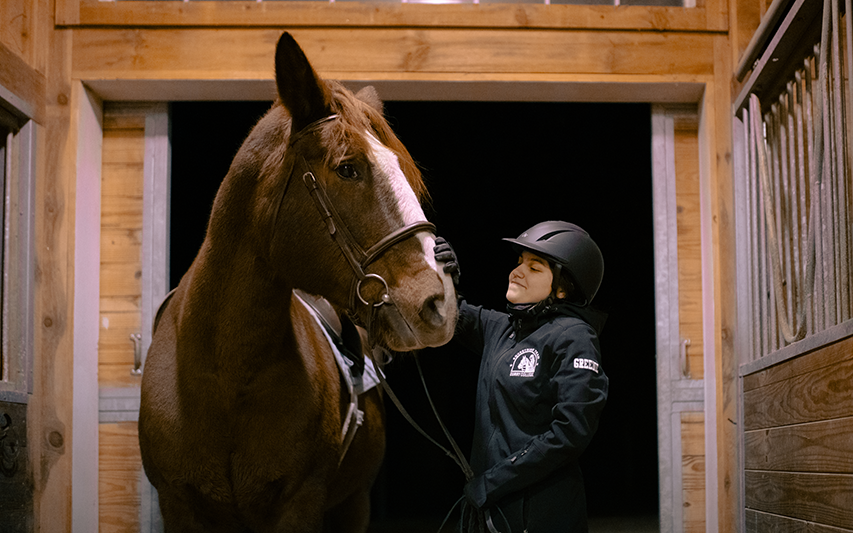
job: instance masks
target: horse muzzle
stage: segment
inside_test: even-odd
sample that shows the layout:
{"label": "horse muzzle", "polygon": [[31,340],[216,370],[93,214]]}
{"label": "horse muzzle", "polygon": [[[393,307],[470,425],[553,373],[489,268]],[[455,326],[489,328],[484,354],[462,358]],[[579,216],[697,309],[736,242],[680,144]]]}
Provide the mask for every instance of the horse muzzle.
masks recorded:
{"label": "horse muzzle", "polygon": [[402,352],[446,344],[453,337],[457,316],[456,294],[451,280],[445,275],[439,275],[430,269],[424,269],[416,276],[390,290],[390,303],[374,308],[371,328],[376,342],[395,351]]}

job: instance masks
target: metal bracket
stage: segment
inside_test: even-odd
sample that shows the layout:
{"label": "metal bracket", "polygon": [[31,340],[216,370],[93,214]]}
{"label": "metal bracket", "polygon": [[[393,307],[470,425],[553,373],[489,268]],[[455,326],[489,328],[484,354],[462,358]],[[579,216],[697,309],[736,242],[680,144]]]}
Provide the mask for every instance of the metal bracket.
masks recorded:
{"label": "metal bracket", "polygon": [[134,376],[138,376],[142,375],[142,371],[141,367],[142,363],[142,337],[141,333],[132,333],[130,337],[134,344],[134,364],[133,369],[129,372]]}

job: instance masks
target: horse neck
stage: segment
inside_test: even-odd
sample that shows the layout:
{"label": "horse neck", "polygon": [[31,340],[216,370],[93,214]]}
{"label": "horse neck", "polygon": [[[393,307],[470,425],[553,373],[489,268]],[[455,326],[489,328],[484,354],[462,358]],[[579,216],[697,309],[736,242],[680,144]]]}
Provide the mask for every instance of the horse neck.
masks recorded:
{"label": "horse neck", "polygon": [[253,358],[258,364],[269,364],[271,353],[279,353],[281,347],[293,336],[290,312],[292,287],[287,281],[271,274],[264,261],[255,255],[245,241],[228,246],[210,246],[206,240],[188,276],[181,315],[181,328],[188,328],[200,335],[195,342],[204,345],[197,351],[207,357],[228,358],[217,363],[224,366],[240,366],[243,370],[251,367]]}

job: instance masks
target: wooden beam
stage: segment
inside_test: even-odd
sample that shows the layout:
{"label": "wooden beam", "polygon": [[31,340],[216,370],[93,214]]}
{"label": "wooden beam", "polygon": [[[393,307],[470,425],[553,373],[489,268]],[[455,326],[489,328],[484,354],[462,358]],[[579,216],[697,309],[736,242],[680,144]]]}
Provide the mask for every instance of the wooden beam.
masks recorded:
{"label": "wooden beam", "polygon": [[[704,7],[692,8],[636,6],[558,5],[531,4],[448,4],[434,5],[399,3],[342,2],[298,1],[294,2],[216,1],[168,2],[157,1],[101,2],[94,0],[64,0],[66,13],[60,24],[89,26],[136,27],[291,27],[358,28],[381,27],[435,28],[484,28],[571,29],[726,32],[728,23],[725,0],[709,0]],[[79,15],[75,18],[72,7],[79,2]]]}
{"label": "wooden beam", "polygon": [[[427,76],[452,75],[459,79],[486,74],[517,74],[521,80],[528,74],[581,74],[587,78],[598,75],[707,76],[713,74],[713,38],[703,34],[680,34],[676,36],[658,33],[575,31],[528,31],[481,29],[470,30],[362,29],[357,32],[347,29],[299,29],[292,32],[321,75],[345,79],[347,74],[415,73]],[[272,54],[282,30],[276,29],[147,29],[125,30],[86,29],[73,32],[73,77],[81,79],[165,79],[268,80],[273,78]]]}
{"label": "wooden beam", "polygon": [[[45,119],[45,77],[33,69],[22,59],[0,42],[0,86],[20,100],[12,103],[25,108],[21,110],[38,123],[43,124]],[[1,99],[4,92],[0,92]]]}

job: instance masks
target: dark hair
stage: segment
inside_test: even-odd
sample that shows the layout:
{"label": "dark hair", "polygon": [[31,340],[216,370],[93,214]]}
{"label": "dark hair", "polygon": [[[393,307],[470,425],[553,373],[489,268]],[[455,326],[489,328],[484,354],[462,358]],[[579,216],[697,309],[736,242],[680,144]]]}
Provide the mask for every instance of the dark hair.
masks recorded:
{"label": "dark hair", "polygon": [[553,284],[553,294],[556,299],[558,290],[563,290],[566,294],[563,300],[573,303],[579,303],[583,300],[583,296],[578,291],[576,284],[571,275],[566,269],[560,268],[560,274],[556,275],[554,262],[549,262],[551,267],[552,273],[555,274],[555,280]]}

